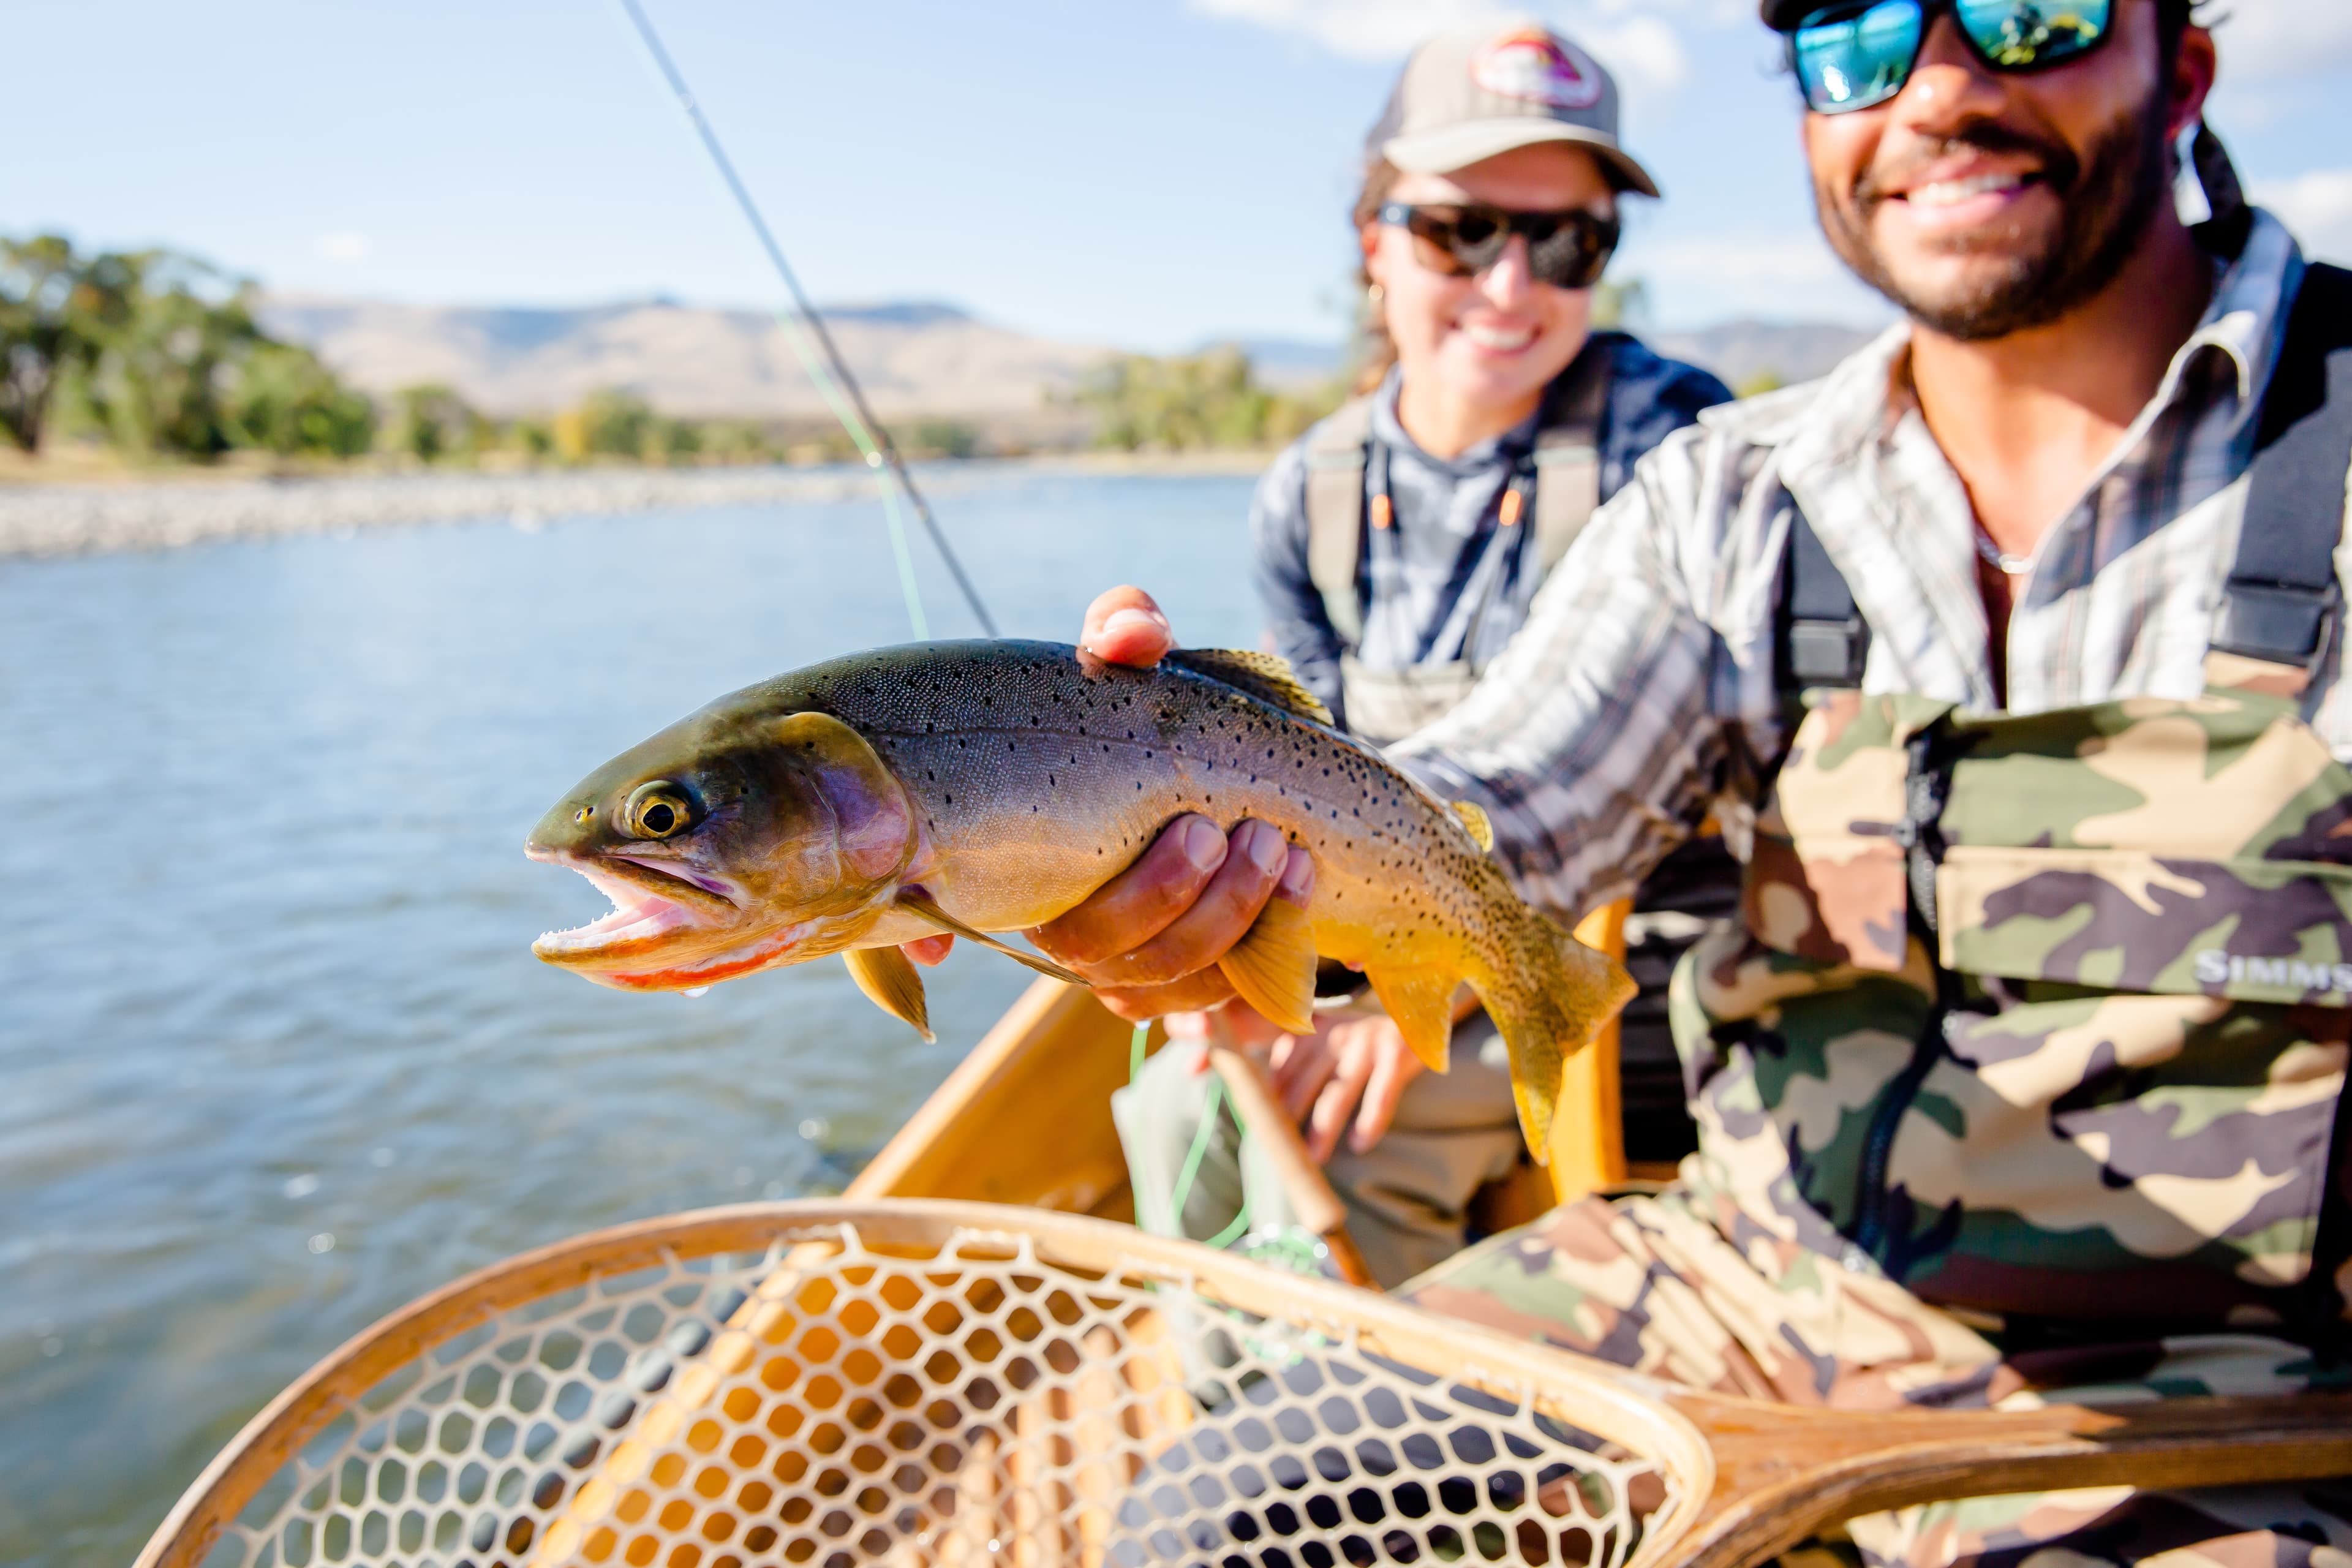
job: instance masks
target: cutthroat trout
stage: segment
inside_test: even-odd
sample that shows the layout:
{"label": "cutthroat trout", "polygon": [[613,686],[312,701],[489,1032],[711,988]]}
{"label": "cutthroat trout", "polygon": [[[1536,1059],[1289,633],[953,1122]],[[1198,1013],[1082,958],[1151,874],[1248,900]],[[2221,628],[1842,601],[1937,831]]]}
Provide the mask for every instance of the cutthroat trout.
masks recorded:
{"label": "cutthroat trout", "polygon": [[1279,658],[1251,652],[1180,649],[1149,671],[1105,664],[1064,644],[970,640],[879,649],[823,663],[722,698],[606,763],[565,795],[532,832],[527,853],[578,870],[613,900],[614,910],[588,925],[538,939],[537,956],[617,989],[677,991],[838,952],[877,1004],[929,1035],[920,979],[896,944],[947,931],[984,943],[1045,972],[1076,978],[988,934],[1037,927],[1068,910],[1139,857],[1170,819],[1197,812],[1229,830],[1245,817],[1277,826],[1317,864],[1310,908],[1275,900],[1222,965],[1241,995],[1286,1030],[1308,1031],[1317,954],[1360,966],[1388,1013],[1428,1067],[1445,1069],[1456,987],[1467,981],[1508,1043],[1518,1109],[1530,1149],[1544,1157],[1563,1056],[1585,1044],[1633,990],[1623,972],[1517,898],[1489,853],[1492,833],[1475,805],[1450,806],[1331,723]]}

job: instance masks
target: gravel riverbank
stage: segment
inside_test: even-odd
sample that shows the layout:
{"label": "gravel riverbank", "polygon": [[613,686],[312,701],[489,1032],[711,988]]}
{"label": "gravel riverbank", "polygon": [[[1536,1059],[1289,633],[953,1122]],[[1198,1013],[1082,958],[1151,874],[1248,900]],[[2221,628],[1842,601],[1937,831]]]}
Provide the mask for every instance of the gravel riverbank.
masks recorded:
{"label": "gravel riverbank", "polygon": [[[283,478],[220,478],[0,483],[0,559],[163,549],[239,538],[341,532],[378,526],[495,519],[530,524],[569,516],[786,501],[830,501],[875,496],[873,479],[863,469],[768,467],[689,469],[624,468],[517,473],[436,473]],[[919,482],[935,498],[991,479],[1045,473],[1246,474],[1262,469],[1268,453],[1218,452],[1171,455],[1091,454],[925,465]]]}
{"label": "gravel riverbank", "polygon": [[872,493],[872,481],[860,471],[763,468],[628,469],[513,474],[437,474],[33,484],[0,486],[0,558],[161,549],[237,538],[345,531],[367,527],[496,518],[529,523],[566,516],[790,500],[829,500]]}

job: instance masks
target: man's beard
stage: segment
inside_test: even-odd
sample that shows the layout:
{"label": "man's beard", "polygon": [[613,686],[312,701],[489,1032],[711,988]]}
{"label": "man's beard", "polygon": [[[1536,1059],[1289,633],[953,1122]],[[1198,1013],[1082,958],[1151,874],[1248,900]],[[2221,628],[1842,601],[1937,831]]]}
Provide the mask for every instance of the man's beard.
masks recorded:
{"label": "man's beard", "polygon": [[[1817,207],[1825,237],[1851,269],[1923,327],[1958,341],[1987,341],[2059,320],[2105,289],[2115,279],[2170,191],[2170,170],[2161,96],[2153,94],[2146,105],[2119,118],[2093,142],[2084,160],[2064,146],[1987,122],[1921,146],[1896,168],[1865,171],[1846,203],[1817,185]],[[2062,216],[2057,231],[2038,253],[2019,255],[1941,298],[1905,290],[1870,242],[1871,226],[1893,175],[1962,151],[2030,153],[2041,161],[2038,177],[2060,199]],[[1947,245],[1947,254],[1967,254],[1971,244],[1965,239]]]}

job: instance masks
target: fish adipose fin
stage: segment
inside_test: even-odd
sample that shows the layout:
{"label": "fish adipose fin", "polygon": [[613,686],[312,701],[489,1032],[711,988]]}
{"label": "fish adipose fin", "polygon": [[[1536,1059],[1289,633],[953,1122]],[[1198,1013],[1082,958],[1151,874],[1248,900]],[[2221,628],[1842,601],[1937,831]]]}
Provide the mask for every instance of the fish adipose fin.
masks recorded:
{"label": "fish adipose fin", "polygon": [[1560,1090],[1563,1059],[1586,1046],[1634,994],[1637,987],[1620,963],[1577,942],[1564,928],[1537,910],[1527,910],[1510,971],[1478,989],[1508,1048],[1513,1091],[1527,1146],[1539,1164],[1549,1164],[1550,1130]]}
{"label": "fish adipose fin", "polygon": [[1495,835],[1488,816],[1481,807],[1468,801],[1454,801],[1451,808],[1477,844],[1482,852],[1491,854],[1495,845]]}
{"label": "fish adipose fin", "polygon": [[1300,682],[1288,662],[1277,655],[1251,650],[1229,649],[1178,649],[1162,656],[1161,663],[1192,671],[1228,685],[1292,714],[1328,726],[1335,721],[1327,707]]}
{"label": "fish adipose fin", "polygon": [[1424,966],[1388,966],[1367,964],[1365,973],[1389,1017],[1396,1024],[1409,1047],[1429,1070],[1443,1073],[1448,1069],[1454,996],[1459,984],[1457,977],[1439,968]]}
{"label": "fish adipose fin", "polygon": [[883,1009],[912,1026],[927,1043],[936,1043],[936,1036],[929,1025],[926,997],[919,974],[911,962],[896,945],[847,951],[842,953],[852,978],[863,993]]}
{"label": "fish adipose fin", "polygon": [[896,907],[938,927],[940,931],[966,939],[1012,959],[1044,975],[1075,985],[1089,984],[1079,975],[1049,960],[1011,945],[950,915],[927,894],[908,890],[898,893]]}
{"label": "fish adipose fin", "polygon": [[1246,934],[1218,963],[1242,999],[1286,1033],[1302,1036],[1313,1033],[1314,975],[1318,962],[1309,919],[1304,910],[1282,898],[1270,899]]}

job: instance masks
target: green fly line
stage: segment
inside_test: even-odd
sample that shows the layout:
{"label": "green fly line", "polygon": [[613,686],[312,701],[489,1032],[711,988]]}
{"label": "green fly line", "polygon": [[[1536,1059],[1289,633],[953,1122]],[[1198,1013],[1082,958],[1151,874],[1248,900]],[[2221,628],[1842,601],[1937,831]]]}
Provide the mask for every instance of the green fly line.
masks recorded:
{"label": "green fly line", "polygon": [[[1181,1215],[1184,1201],[1188,1198],[1213,1133],[1219,1110],[1225,1101],[1221,1080],[1213,1081],[1199,1127],[1168,1201],[1167,1214],[1172,1226]],[[1131,1088],[1139,1079],[1146,1058],[1150,1023],[1137,1024],[1130,1036],[1129,1082]],[[1251,1222],[1246,1197],[1231,1223],[1206,1244],[1223,1250],[1246,1233]],[[1237,1107],[1230,1110],[1237,1131],[1245,1138],[1248,1131]]]}
{"label": "green fly line", "polygon": [[[899,503],[901,492],[912,505],[985,634],[995,637],[999,631],[884,426],[875,418],[858,384],[709,122],[638,0],[614,0],[648,60],[680,109],[703,152],[787,290],[793,308],[772,311],[803,370],[876,478],[907,614],[916,639],[927,640],[929,635]],[[1202,1122],[1170,1198],[1170,1215],[1176,1215],[1190,1194],[1227,1098],[1219,1080],[1212,1084]],[[1209,1245],[1225,1248],[1247,1232],[1250,1217],[1246,1200],[1234,1219]],[[1137,1026],[1130,1041],[1130,1083],[1139,1075],[1145,1058],[1149,1026]],[[1238,1132],[1247,1135],[1237,1107],[1230,1111]]]}
{"label": "green fly line", "polygon": [[911,504],[984,632],[992,638],[1000,633],[882,423],[875,418],[862,391],[709,121],[637,0],[614,0],[649,61],[683,112],[689,127],[788,292],[793,309],[776,308],[772,313],[801,364],[876,478],[908,616],[916,640],[928,640],[929,635],[899,503],[901,492]]}

